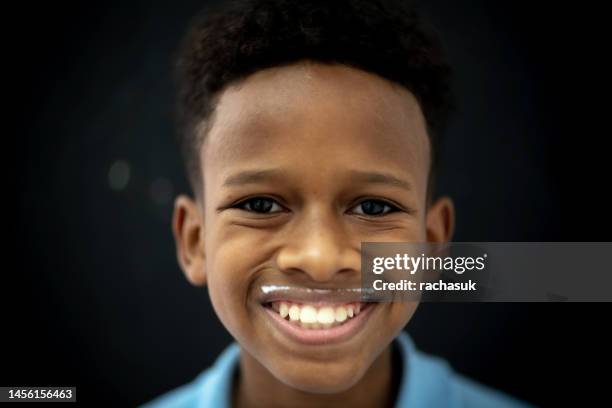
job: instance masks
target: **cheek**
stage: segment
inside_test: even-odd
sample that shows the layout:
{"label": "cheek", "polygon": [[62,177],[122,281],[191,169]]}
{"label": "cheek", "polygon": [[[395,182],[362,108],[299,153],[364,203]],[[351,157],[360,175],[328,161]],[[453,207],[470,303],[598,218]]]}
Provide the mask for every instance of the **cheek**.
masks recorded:
{"label": "cheek", "polygon": [[206,260],[208,289],[212,304],[219,318],[226,328],[236,337],[241,337],[237,331],[242,328],[248,328],[249,318],[248,298],[250,277],[249,272],[252,268],[243,247],[225,242],[212,250]]}
{"label": "cheek", "polygon": [[393,330],[399,333],[410,320],[414,314],[420,303],[416,301],[397,301],[390,304],[389,311],[389,320]]}

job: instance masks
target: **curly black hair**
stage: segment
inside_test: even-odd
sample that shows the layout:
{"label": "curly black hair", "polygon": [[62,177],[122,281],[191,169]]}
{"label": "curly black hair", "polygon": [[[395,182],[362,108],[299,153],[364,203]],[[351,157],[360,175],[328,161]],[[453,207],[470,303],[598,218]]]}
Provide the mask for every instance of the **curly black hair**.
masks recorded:
{"label": "curly black hair", "polygon": [[432,163],[437,162],[436,155],[439,137],[443,133],[454,105],[450,88],[451,69],[445,58],[440,40],[431,29],[425,27],[414,8],[405,1],[375,0],[241,0],[226,2],[204,11],[194,22],[179,48],[177,60],[179,142],[190,182],[196,194],[200,194],[201,176],[199,158],[199,150],[210,124],[209,118],[214,110],[217,98],[224,88],[262,69],[290,64],[305,60],[328,64],[343,64],[373,73],[407,88],[417,99],[425,117],[433,152]]}

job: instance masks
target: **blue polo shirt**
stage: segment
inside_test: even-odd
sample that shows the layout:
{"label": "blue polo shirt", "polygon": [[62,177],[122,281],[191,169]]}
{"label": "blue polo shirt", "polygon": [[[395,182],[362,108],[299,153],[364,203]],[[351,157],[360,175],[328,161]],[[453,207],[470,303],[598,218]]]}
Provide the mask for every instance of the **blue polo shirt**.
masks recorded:
{"label": "blue polo shirt", "polygon": [[[396,339],[403,361],[403,372],[396,407],[416,408],[429,407],[441,408],[476,407],[498,408],[507,407],[529,407],[526,403],[522,402],[500,392],[473,381],[453,371],[445,360],[424,353],[416,349],[408,333],[402,332]],[[233,372],[238,368],[240,349],[235,342],[227,348],[218,358],[213,366],[203,372],[193,381],[167,393],[144,405],[143,408],[230,408]]]}

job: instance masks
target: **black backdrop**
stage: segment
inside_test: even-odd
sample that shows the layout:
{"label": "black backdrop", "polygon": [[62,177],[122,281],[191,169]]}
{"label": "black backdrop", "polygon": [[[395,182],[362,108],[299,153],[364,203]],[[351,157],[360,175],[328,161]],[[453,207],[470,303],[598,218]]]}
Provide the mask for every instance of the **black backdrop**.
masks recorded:
{"label": "black backdrop", "polygon": [[[187,22],[203,3],[191,0],[127,2],[109,1],[93,3],[30,5],[5,10],[3,59],[5,88],[4,161],[6,218],[2,288],[3,317],[0,385],[77,385],[79,401],[84,405],[133,406],[187,381],[205,368],[231,339],[213,313],[205,290],[190,287],[177,266],[169,224],[173,195],[188,190],[173,138],[171,56]],[[607,109],[604,60],[609,50],[604,12],[585,2],[565,9],[558,2],[422,0],[422,10],[441,33],[456,71],[456,87],[460,109],[450,129],[444,151],[445,172],[440,179],[440,189],[454,197],[458,214],[456,241],[608,241]],[[407,328],[421,349],[447,358],[458,371],[534,403],[553,406],[583,400],[606,388],[596,371],[610,365],[609,304],[548,304],[423,304]]]}

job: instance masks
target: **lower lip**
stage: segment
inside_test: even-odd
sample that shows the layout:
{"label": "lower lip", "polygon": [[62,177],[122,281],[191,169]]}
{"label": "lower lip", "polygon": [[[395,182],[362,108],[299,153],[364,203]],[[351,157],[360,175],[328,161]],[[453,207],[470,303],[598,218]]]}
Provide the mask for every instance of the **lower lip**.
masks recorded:
{"label": "lower lip", "polygon": [[269,308],[262,305],[276,327],[289,338],[299,343],[311,345],[318,345],[334,343],[339,343],[351,338],[361,330],[365,325],[372,311],[378,305],[370,302],[366,307],[362,309],[358,315],[346,321],[344,324],[326,329],[305,329],[281,317],[280,314]]}

